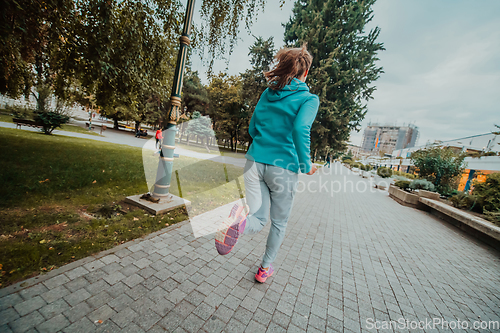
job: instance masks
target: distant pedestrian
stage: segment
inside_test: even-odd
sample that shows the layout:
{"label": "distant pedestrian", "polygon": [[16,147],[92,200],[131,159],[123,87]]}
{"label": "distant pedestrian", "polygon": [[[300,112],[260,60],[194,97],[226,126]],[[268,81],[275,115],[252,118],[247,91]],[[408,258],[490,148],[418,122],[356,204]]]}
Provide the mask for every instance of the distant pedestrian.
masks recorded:
{"label": "distant pedestrian", "polygon": [[331,157],[329,153],[326,158],[326,162],[324,166],[324,167],[328,166],[329,169],[330,167]]}
{"label": "distant pedestrian", "polygon": [[265,226],[270,215],[271,225],[263,260],[254,279],[262,283],[275,272],[272,266],[285,235],[287,223],[290,215],[297,186],[299,171],[312,176],[317,170],[310,157],[310,130],[320,105],[318,96],[311,94],[305,82],[312,62],[312,57],[304,45],[300,48],[282,48],[275,57],[276,65],[268,72],[264,73],[269,86],[262,94],[251,119],[249,127],[249,133],[253,141],[246,155],[247,160],[244,175],[247,205],[235,204],[229,216],[222,224],[216,235],[215,244],[219,254],[224,255],[231,251],[241,234],[255,234]]}
{"label": "distant pedestrian", "polygon": [[155,139],[156,137],[156,146],[155,144],[156,149],[161,149],[161,141],[163,138],[161,129],[158,129],[156,132]]}

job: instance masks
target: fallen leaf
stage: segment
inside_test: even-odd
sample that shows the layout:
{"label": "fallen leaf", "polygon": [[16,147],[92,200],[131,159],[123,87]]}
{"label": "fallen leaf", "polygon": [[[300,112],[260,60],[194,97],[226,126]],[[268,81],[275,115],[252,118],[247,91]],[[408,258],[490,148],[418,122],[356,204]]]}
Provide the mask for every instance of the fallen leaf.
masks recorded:
{"label": "fallen leaf", "polygon": [[49,247],[49,250],[54,250],[54,248],[53,247]]}
{"label": "fallen leaf", "polygon": [[46,240],[44,239],[42,240],[38,243],[42,244],[46,243]]}
{"label": "fallen leaf", "polygon": [[135,221],[139,220],[139,218],[135,217],[132,219]]}
{"label": "fallen leaf", "polygon": [[95,180],[91,183],[95,184],[96,182],[96,180]]}
{"label": "fallen leaf", "polygon": [[3,266],[4,265],[0,264],[0,270],[2,270]]}
{"label": "fallen leaf", "polygon": [[16,270],[12,270],[8,273],[10,274],[13,274]]}

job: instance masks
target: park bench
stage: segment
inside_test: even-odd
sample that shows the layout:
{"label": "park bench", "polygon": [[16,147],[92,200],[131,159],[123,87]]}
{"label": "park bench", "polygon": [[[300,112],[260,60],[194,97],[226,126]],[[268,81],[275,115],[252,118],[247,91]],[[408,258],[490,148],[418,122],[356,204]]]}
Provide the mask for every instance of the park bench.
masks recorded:
{"label": "park bench", "polygon": [[43,126],[43,124],[32,120],[23,119],[13,118],[13,122],[16,123],[16,129],[19,128],[21,128],[22,125],[32,127],[42,128]]}

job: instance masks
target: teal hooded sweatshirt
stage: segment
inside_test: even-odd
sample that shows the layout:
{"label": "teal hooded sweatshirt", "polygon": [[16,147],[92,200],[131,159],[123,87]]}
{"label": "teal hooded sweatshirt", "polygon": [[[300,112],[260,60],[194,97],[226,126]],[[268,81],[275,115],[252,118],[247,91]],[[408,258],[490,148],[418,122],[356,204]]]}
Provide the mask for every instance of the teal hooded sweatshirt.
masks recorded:
{"label": "teal hooded sweatshirt", "polygon": [[281,90],[266,89],[261,96],[251,119],[249,127],[249,133],[253,141],[246,155],[247,159],[260,163],[272,165],[286,169],[296,173],[308,173],[312,167],[310,156],[310,130],[317,113],[319,105],[319,97],[310,93],[307,84],[295,78]]}

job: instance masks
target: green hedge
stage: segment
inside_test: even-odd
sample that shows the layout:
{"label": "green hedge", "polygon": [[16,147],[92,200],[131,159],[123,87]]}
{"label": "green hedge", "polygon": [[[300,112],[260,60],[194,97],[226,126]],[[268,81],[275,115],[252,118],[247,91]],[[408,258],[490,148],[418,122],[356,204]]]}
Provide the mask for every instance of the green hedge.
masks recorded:
{"label": "green hedge", "polygon": [[387,167],[379,167],[377,170],[377,175],[383,178],[388,178],[392,176],[392,172],[393,170]]}
{"label": "green hedge", "polygon": [[410,187],[410,181],[402,180],[400,180],[395,182],[395,186],[396,186],[404,190],[409,189]]}

